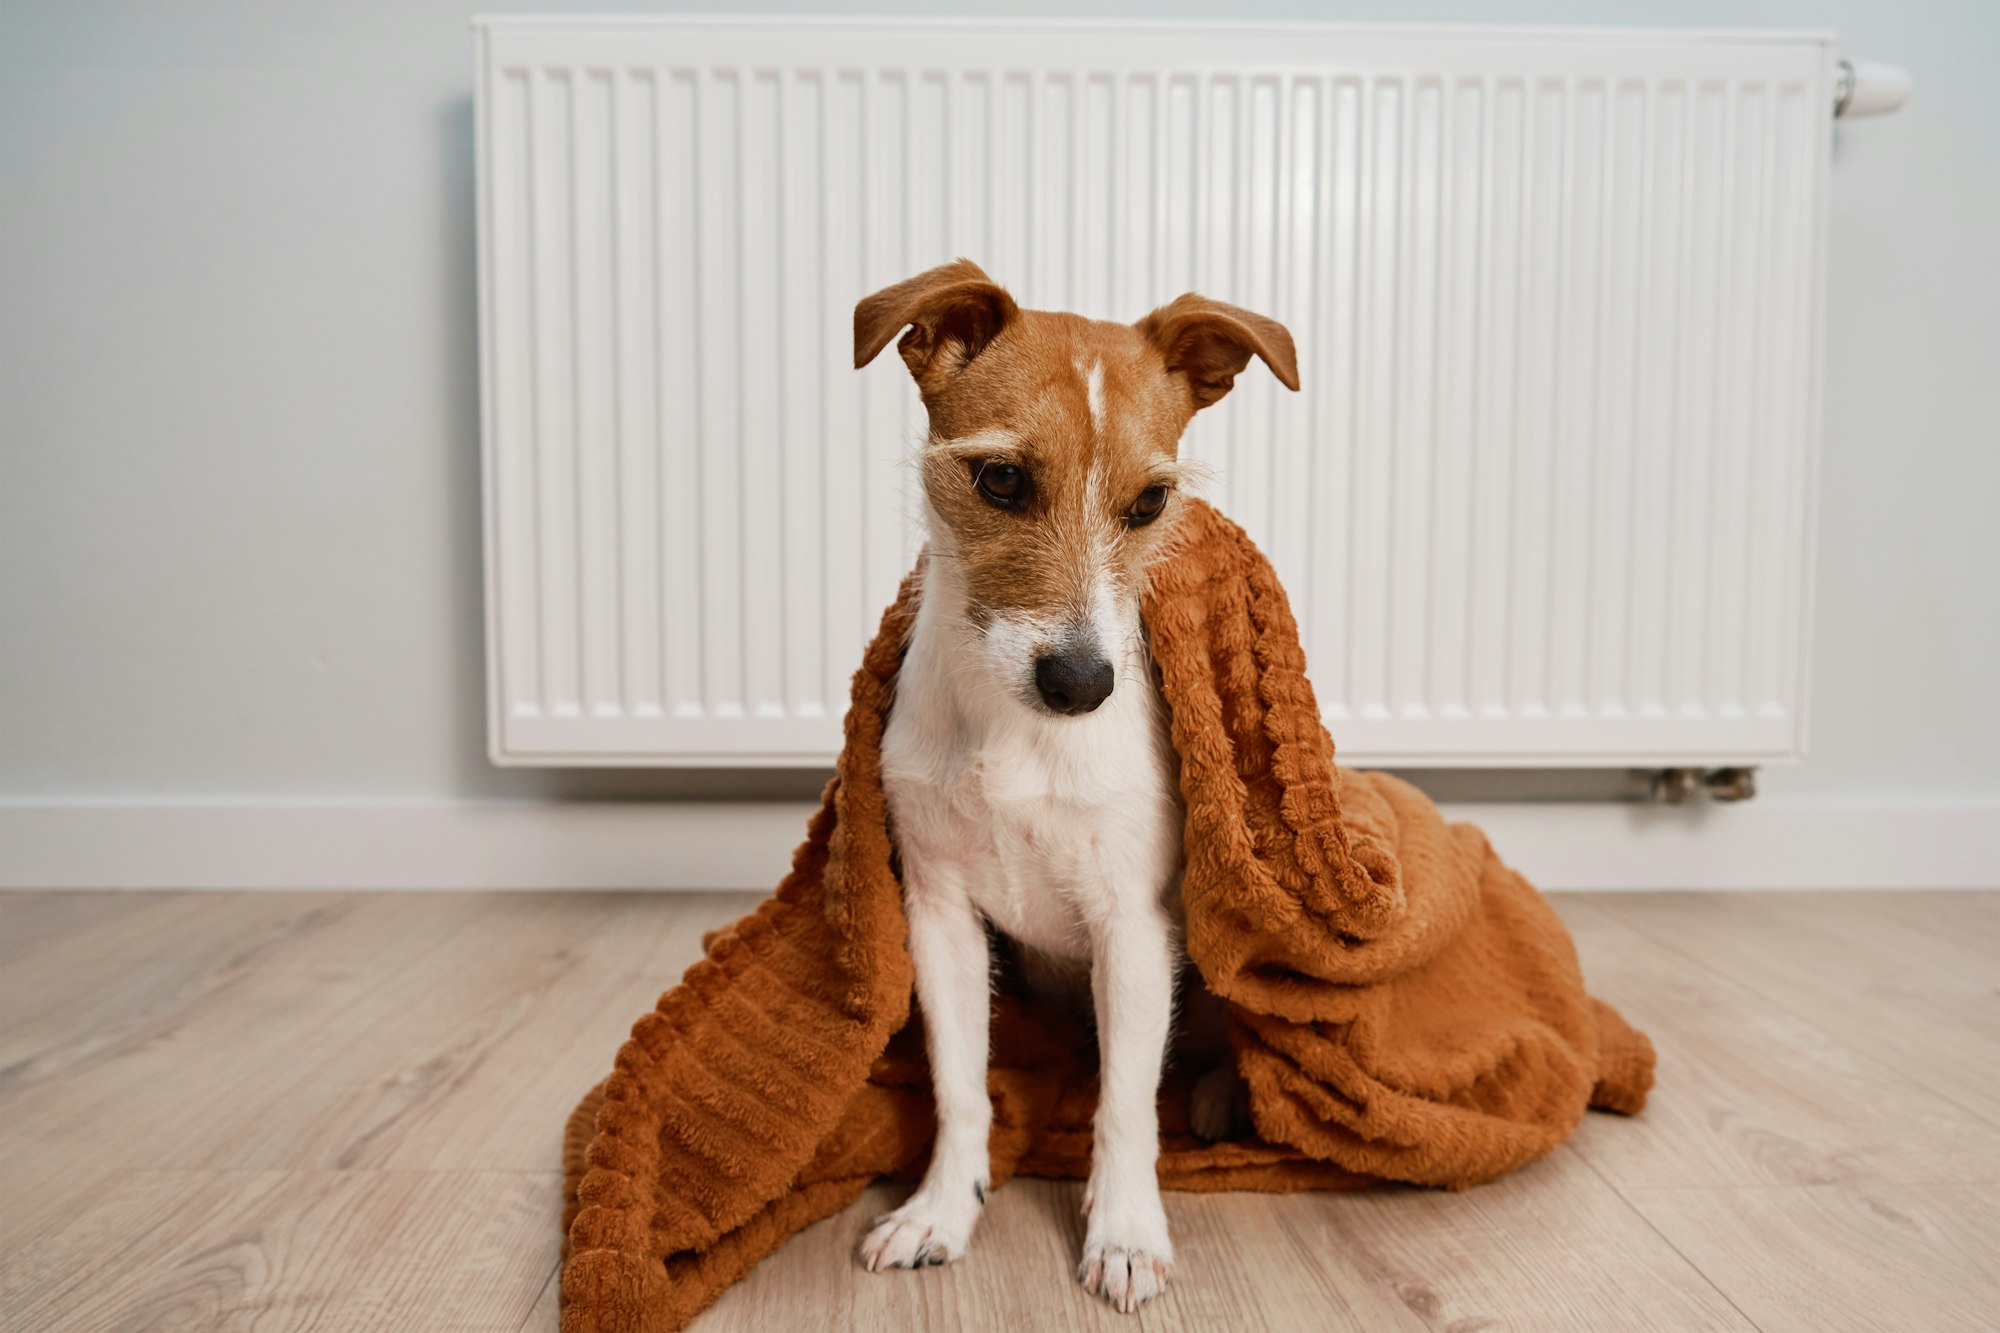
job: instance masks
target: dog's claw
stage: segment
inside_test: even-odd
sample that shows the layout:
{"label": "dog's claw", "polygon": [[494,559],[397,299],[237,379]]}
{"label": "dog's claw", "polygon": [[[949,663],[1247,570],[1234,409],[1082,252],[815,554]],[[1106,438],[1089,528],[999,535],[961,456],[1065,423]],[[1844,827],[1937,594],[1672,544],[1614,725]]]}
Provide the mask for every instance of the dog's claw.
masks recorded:
{"label": "dog's claw", "polygon": [[1166,1290],[1172,1265],[1165,1259],[1142,1250],[1107,1248],[1100,1254],[1087,1254],[1079,1267],[1078,1276],[1087,1292],[1104,1300],[1120,1313],[1131,1313]]}
{"label": "dog's claw", "polygon": [[979,1209],[967,1190],[963,1197],[953,1190],[953,1199],[964,1197],[964,1202],[955,1208],[942,1206],[921,1191],[900,1208],[877,1219],[859,1247],[858,1257],[868,1272],[940,1266],[954,1262],[965,1254]]}

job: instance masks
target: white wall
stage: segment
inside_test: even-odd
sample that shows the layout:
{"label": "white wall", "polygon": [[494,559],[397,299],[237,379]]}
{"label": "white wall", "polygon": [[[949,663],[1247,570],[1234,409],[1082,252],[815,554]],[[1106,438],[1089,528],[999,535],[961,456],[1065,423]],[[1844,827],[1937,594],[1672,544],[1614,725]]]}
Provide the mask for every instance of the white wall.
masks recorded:
{"label": "white wall", "polygon": [[[320,800],[377,804],[637,793],[804,797],[815,775],[573,775],[494,771],[483,760],[468,15],[476,9],[620,7],[398,0],[253,0],[195,5],[0,2],[0,798],[20,807],[102,802]],[[1812,754],[1804,766],[1765,774],[1768,799],[1843,807],[2000,806],[2000,242],[2000,111],[1993,103],[2000,9],[1992,0],[1796,0],[1317,4],[1243,0],[1228,12],[1247,17],[1835,28],[1847,53],[1908,65],[1916,91],[1901,115],[1839,128],[1834,201]],[[1034,8],[989,3],[766,6],[823,12],[1099,13],[1216,17],[1212,3]]]}

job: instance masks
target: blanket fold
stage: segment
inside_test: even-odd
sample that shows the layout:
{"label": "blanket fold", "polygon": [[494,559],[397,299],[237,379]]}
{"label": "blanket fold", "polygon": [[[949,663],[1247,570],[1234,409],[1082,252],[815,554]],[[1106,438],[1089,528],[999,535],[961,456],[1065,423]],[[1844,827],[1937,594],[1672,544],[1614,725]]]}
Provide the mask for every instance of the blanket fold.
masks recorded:
{"label": "blanket fold", "polygon": [[[1469,825],[1450,825],[1417,789],[1386,775],[1339,771],[1310,686],[1296,626],[1272,567],[1238,527],[1193,501],[1151,579],[1143,614],[1169,710],[1186,814],[1183,898],[1188,956],[1229,1010],[1238,1067],[1249,1087],[1254,1138],[1207,1144],[1186,1132],[1184,1090],[1163,1089],[1162,1184],[1193,1190],[1355,1188],[1386,1180],[1461,1189],[1513,1170],[1560,1145],[1589,1106],[1636,1114],[1653,1079],[1647,1039],[1585,991],[1572,943],[1551,908]],[[776,895],[708,941],[707,954],[636,1023],[608,1078],[583,1100],[566,1127],[562,1328],[568,1333],[651,1333],[679,1328],[791,1233],[848,1205],[872,1179],[920,1169],[934,1126],[879,765],[881,735],[919,592],[914,574],[888,610],[855,678],[838,770]],[[1071,1018],[1003,992],[993,1013],[993,1178],[1087,1175],[1095,1043]]]}

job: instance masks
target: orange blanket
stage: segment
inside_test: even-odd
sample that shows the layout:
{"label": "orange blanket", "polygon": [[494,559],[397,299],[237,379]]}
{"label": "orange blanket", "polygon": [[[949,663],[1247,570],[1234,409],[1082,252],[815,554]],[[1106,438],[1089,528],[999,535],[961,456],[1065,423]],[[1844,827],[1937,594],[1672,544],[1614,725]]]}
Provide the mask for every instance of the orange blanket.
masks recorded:
{"label": "orange blanket", "polygon": [[[1255,1138],[1207,1145],[1186,1133],[1183,1098],[1163,1097],[1162,1184],[1192,1190],[1350,1188],[1383,1179],[1457,1188],[1491,1179],[1553,1150],[1590,1106],[1636,1113],[1651,1083],[1653,1055],[1646,1038],[1585,992],[1573,947],[1557,916],[1470,825],[1449,825],[1424,795],[1390,776],[1336,771],[1286,599],[1270,565],[1235,524],[1195,502],[1153,578],[1144,613],[1168,704],[1186,808],[1185,946],[1209,988],[1227,1002],[1238,1065],[1250,1089]],[[636,1024],[608,1079],[586,1097],[567,1125],[564,1333],[677,1330],[791,1233],[846,1206],[874,1178],[918,1169],[934,1129],[879,768],[879,744],[917,594],[908,580],[856,673],[837,774],[776,896],[709,941],[707,955]],[[1087,1174],[1094,1044],[1068,1020],[1003,993],[994,1014],[992,1176]]]}

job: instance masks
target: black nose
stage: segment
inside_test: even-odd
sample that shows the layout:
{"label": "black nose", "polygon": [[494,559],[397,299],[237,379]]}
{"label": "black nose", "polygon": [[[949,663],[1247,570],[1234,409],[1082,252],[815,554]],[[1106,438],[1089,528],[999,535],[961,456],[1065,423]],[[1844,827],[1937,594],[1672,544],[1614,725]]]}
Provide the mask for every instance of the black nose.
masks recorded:
{"label": "black nose", "polygon": [[1092,648],[1081,651],[1053,654],[1039,658],[1035,665],[1036,686],[1045,705],[1054,712],[1073,715],[1093,711],[1113,692],[1115,677],[1113,665]]}

